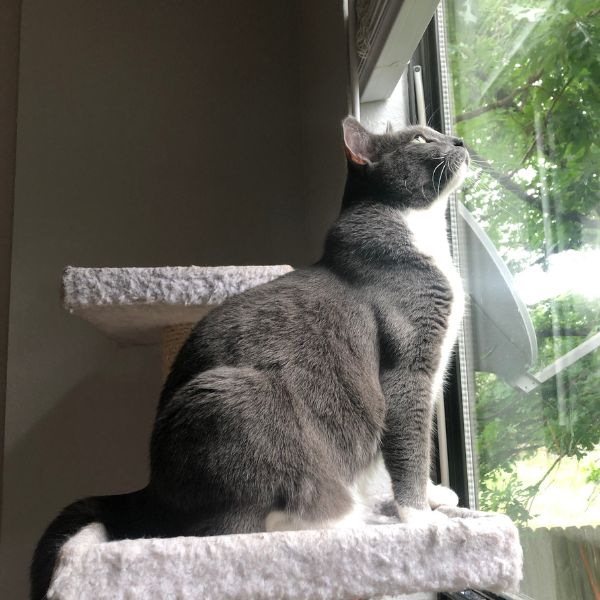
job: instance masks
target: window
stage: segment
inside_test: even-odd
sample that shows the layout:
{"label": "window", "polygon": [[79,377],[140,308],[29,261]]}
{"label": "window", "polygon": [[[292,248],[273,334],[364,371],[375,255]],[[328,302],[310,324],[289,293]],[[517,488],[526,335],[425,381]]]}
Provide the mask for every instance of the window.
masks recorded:
{"label": "window", "polygon": [[[406,123],[407,105],[416,122],[414,67],[420,65],[429,125],[464,137],[472,154],[474,177],[465,184],[456,204],[451,205],[452,241],[471,302],[445,403],[446,417],[440,440],[441,476],[449,479],[464,505],[508,513],[520,527],[526,560],[522,596],[539,600],[580,600],[600,597],[600,9],[596,0],[442,0],[406,72],[398,82],[403,65],[414,50],[413,37],[421,35],[437,3],[384,0],[357,0],[357,48],[359,57],[353,107],[357,110],[360,91],[362,119],[375,130]],[[443,461],[446,448],[450,461]]]}
{"label": "window", "polygon": [[473,506],[508,513],[521,528],[525,557],[524,594],[536,600],[600,598],[600,9],[596,0],[445,0],[437,14],[441,85],[446,125],[468,142],[476,175],[463,187],[453,219],[459,258],[471,300],[468,322],[460,344],[458,367],[462,401],[463,447],[467,476],[466,494]]}

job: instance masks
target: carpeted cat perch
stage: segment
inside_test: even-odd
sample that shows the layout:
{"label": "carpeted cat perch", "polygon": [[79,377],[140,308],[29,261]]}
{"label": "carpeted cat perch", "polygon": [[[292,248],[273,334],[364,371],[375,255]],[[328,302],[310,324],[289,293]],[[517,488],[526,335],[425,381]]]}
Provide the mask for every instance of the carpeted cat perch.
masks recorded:
{"label": "carpeted cat perch", "polygon": [[52,584],[50,598],[65,600],[154,598],[246,600],[250,598],[273,599],[340,599],[365,598],[420,591],[460,590],[468,587],[500,591],[515,589],[520,578],[521,555],[517,531],[508,517],[447,507],[448,521],[426,526],[390,525],[375,525],[357,529],[262,533],[201,538],[189,537],[102,542],[102,526],[90,525],[69,541],[63,549],[59,566]]}
{"label": "carpeted cat perch", "polygon": [[[521,578],[522,556],[517,529],[507,516],[442,506],[438,510],[448,517],[426,525],[370,525],[361,528],[265,533],[198,538],[147,539],[104,542],[103,527],[95,523],[83,529],[63,546],[48,598],[60,600],[169,598],[188,599],[353,599],[426,591],[447,591],[473,588],[500,591],[515,591]],[[292,269],[287,266],[265,267],[216,267],[93,269],[67,268],[64,277],[64,302],[66,309],[85,318],[119,343],[155,343],[164,338],[164,330],[191,323],[231,295],[279,276]]]}

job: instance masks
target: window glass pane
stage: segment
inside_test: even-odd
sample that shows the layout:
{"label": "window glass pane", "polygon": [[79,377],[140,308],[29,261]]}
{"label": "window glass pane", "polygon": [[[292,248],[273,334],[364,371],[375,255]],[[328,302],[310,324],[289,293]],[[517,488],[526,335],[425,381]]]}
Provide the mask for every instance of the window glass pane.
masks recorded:
{"label": "window glass pane", "polygon": [[597,0],[447,0],[444,7],[452,110],[455,132],[465,139],[472,153],[475,176],[464,186],[460,199],[467,210],[459,210],[464,246],[460,260],[465,267],[471,299],[466,369],[474,382],[472,402],[475,434],[477,499],[481,509],[507,512],[522,528],[526,570],[523,592],[538,600],[600,598],[600,500],[600,190],[600,7]]}

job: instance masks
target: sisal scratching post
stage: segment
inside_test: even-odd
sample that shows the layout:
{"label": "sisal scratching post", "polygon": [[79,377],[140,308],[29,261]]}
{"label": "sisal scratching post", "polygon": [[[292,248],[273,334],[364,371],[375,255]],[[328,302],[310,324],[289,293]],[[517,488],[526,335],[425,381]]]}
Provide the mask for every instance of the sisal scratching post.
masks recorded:
{"label": "sisal scratching post", "polygon": [[181,347],[188,337],[196,323],[181,323],[165,327],[162,332],[162,338],[161,342],[162,350],[162,369],[163,377],[167,378],[174,360]]}

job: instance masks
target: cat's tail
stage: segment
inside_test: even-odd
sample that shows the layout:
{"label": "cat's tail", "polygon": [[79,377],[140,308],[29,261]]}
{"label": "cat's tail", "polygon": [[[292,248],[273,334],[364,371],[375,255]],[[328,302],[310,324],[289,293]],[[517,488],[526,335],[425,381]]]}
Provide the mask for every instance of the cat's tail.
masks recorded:
{"label": "cat's tail", "polygon": [[128,494],[85,498],[69,505],[52,521],[39,540],[32,559],[30,574],[30,600],[46,600],[48,592],[61,549],[66,542],[86,526],[95,523],[102,525],[107,534],[107,539],[117,539],[143,537],[143,528],[146,520],[143,507],[146,489]]}
{"label": "cat's tail", "polygon": [[31,600],[46,600],[47,594],[60,550],[66,541],[87,525],[101,521],[103,511],[102,498],[97,498],[88,498],[74,502],[65,508],[50,524],[43,534],[38,543],[33,556],[30,573],[31,590],[30,595]]}
{"label": "cat's tail", "polygon": [[47,594],[62,546],[73,536],[86,526],[92,523],[100,523],[104,525],[107,507],[107,500],[112,497],[90,497],[75,502],[67,506],[49,525],[39,540],[33,556],[30,572],[30,580],[31,584],[30,595],[31,600],[46,600]]}

